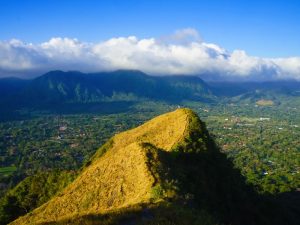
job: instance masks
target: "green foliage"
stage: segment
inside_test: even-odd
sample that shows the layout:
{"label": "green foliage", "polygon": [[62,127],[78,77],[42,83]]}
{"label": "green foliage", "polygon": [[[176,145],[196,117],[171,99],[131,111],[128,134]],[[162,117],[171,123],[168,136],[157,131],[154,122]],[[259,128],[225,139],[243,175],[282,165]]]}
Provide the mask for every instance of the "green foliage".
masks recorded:
{"label": "green foliage", "polygon": [[1,224],[6,224],[20,216],[25,214],[49,200],[53,196],[60,191],[68,184],[73,180],[76,175],[74,172],[67,172],[53,171],[51,172],[39,173],[33,176],[26,178],[21,182],[14,188],[8,191],[0,200],[0,218]]}
{"label": "green foliage", "polygon": [[154,200],[152,201],[156,201],[160,199],[164,196],[164,191],[160,184],[155,185],[153,188],[152,186],[151,193],[151,198]]}
{"label": "green foliage", "polygon": [[[299,151],[300,128],[296,125],[300,122],[299,114],[295,108],[297,104],[296,100],[295,102],[285,103],[279,106],[267,107],[254,107],[254,105],[247,105],[240,103],[236,105],[225,104],[216,108],[209,108],[210,112],[205,119],[208,125],[208,128],[214,136],[215,140],[225,153],[229,157],[233,160],[235,166],[241,170],[243,175],[247,178],[247,182],[255,185],[258,192],[263,193],[275,194],[283,192],[296,190],[296,188],[300,186],[299,171],[300,162]],[[266,120],[262,120],[259,118],[270,118]]]}

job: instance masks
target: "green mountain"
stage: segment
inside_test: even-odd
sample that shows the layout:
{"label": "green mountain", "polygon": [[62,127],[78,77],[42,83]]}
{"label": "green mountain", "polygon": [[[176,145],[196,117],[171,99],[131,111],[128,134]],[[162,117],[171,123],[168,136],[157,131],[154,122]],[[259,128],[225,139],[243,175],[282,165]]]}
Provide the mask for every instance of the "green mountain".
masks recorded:
{"label": "green mountain", "polygon": [[[10,101],[17,105],[24,107],[29,107],[45,106],[68,103],[85,103],[102,102],[125,101],[135,101],[143,99],[158,100],[173,102],[180,102],[183,100],[208,101],[212,96],[208,87],[200,78],[191,76],[166,76],[156,77],[147,75],[139,71],[119,70],[120,71],[88,74],[77,72],[71,72],[53,71],[39,77],[28,82],[24,82],[23,88],[13,91],[5,91],[11,95]],[[9,89],[13,85],[5,85]]]}
{"label": "green mountain", "polygon": [[228,159],[219,150],[210,136],[204,124],[193,111],[186,109],[179,109],[173,112],[161,115],[136,128],[117,134],[101,147],[91,159],[82,169],[77,178],[62,191],[57,193],[51,200],[10,224],[181,224],[237,224],[295,224],[297,217],[292,217],[288,209],[275,204],[273,200],[256,195],[250,186],[246,185],[243,178]]}
{"label": "green mountain", "polygon": [[23,118],[28,111],[45,111],[53,113],[87,113],[91,112],[108,113],[124,112],[142,102],[149,101],[183,105],[187,102],[198,102],[212,104],[223,102],[224,99],[236,102],[251,103],[262,100],[270,100],[277,104],[289,97],[299,96],[299,82],[293,81],[251,82],[236,83],[232,82],[211,82],[207,83],[197,76],[178,75],[174,76],[150,76],[140,71],[126,70],[120,70],[112,72],[90,73],[84,73],[73,71],[66,72],[60,71],[52,71],[45,74],[32,80],[24,80],[13,78],[0,79],[0,120],[14,119]]}

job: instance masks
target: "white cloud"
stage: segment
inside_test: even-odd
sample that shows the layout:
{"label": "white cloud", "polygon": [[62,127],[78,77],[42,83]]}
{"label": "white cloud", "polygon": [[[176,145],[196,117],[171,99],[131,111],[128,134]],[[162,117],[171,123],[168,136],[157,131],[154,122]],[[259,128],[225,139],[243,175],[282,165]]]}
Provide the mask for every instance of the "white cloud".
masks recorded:
{"label": "white cloud", "polygon": [[93,72],[106,70],[127,69],[135,69],[143,71],[147,73],[156,75],[181,74],[211,74],[220,76],[224,78],[236,79],[240,78],[247,79],[287,79],[292,78],[300,80],[300,57],[282,58],[264,58],[249,56],[242,50],[236,50],[229,52],[215,44],[202,42],[200,36],[196,30],[190,28],[177,31],[173,35],[162,38],[154,38],[140,39],[134,36],[114,38],[98,43],[90,43],[82,42],[76,39],[64,38],[53,38],[46,42],[39,44],[29,44],[15,39],[8,41],[0,41],[0,77],[9,76],[28,76],[39,75],[50,70],[79,70],[85,72]]}

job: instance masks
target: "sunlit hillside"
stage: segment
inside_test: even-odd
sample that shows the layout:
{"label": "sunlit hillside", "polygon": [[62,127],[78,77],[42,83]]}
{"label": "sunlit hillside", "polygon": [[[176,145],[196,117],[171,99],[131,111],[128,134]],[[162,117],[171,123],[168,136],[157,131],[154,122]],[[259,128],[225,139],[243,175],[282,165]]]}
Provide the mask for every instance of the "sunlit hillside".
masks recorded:
{"label": "sunlit hillside", "polygon": [[[114,137],[103,147],[97,152],[90,164],[84,170],[78,178],[62,193],[28,215],[16,221],[12,224],[24,224],[34,222],[42,222],[58,220],[80,214],[97,213],[103,212],[136,204],[151,201],[151,190],[157,184],[158,179],[152,170],[152,168],[156,162],[150,160],[149,156],[150,152],[149,145],[162,150],[169,151],[186,137],[191,115],[191,111],[186,109],[179,109],[174,112],[160,116],[152,120],[137,128],[119,134]],[[105,151],[107,151],[102,157],[98,157]]]}

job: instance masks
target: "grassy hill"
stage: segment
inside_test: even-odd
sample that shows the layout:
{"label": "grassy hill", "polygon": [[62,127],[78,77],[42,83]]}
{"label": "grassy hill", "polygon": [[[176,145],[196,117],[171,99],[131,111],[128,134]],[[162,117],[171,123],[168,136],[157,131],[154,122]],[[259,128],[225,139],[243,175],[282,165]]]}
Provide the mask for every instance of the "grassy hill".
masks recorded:
{"label": "grassy hill", "polygon": [[[151,150],[146,146],[151,144],[157,148],[169,151],[184,138],[189,123],[187,110],[179,110],[175,112],[161,116],[137,128],[117,135],[103,148],[95,155],[89,166],[86,167],[81,174],[64,192],[33,212],[32,216],[25,217],[20,221],[38,221],[42,222],[49,221],[53,221],[57,219],[61,219],[83,213],[92,213],[107,212],[108,210],[120,208],[140,203],[150,202],[152,188],[156,185],[157,179],[151,170],[150,160],[148,156]],[[101,157],[97,156],[104,151],[108,151]]]}
{"label": "grassy hill", "polygon": [[84,167],[76,179],[61,192],[46,203],[24,216],[16,220],[10,224],[152,224],[257,224],[296,224],[285,208],[278,205],[271,199],[265,199],[255,194],[251,187],[247,186],[239,171],[234,169],[232,164],[218,149],[208,133],[203,122],[190,109],[179,109],[173,112],[161,115],[134,129],[116,135],[102,147],[98,151]]}

